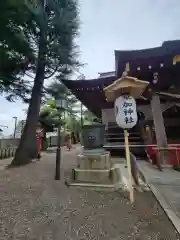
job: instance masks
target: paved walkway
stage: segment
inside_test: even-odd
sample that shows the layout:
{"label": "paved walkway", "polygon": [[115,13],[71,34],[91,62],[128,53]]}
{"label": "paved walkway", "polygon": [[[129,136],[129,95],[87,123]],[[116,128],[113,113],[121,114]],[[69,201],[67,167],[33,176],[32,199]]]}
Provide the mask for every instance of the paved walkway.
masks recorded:
{"label": "paved walkway", "polygon": [[173,170],[171,167],[163,169],[161,173],[157,168],[157,167],[150,164],[146,162],[140,161],[139,160],[138,165],[139,169],[144,176],[146,181],[157,199],[160,203],[178,231],[180,234],[180,172]]}
{"label": "paved walkway", "polygon": [[[41,161],[18,168],[3,170],[4,161],[1,162],[0,179],[0,239],[5,240],[11,239],[20,240],[46,240],[50,239],[57,240],[116,240],[125,239],[148,240],[153,239],[166,240],[177,240],[178,236],[174,228],[153,196],[151,192],[141,193],[136,193],[136,204],[132,208],[126,195],[121,192],[102,192],[89,189],[77,188],[69,188],[64,185],[64,178],[60,181],[54,181],[55,153],[50,154],[45,154]],[[79,149],[75,149],[70,152],[63,151],[62,171],[64,174],[63,178],[67,177],[71,166],[75,164],[75,155]]]}

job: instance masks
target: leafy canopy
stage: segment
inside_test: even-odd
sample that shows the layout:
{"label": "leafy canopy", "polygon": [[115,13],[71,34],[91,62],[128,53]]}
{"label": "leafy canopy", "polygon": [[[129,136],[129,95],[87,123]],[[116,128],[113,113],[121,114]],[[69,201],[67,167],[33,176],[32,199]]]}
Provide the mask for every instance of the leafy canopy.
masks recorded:
{"label": "leafy canopy", "polygon": [[[22,97],[25,101],[29,100],[33,82],[34,74],[36,73],[38,52],[39,48],[39,42],[40,32],[44,34],[44,42],[46,47],[45,62],[45,78],[50,78],[54,75],[58,81],[72,73],[74,67],[79,67],[79,64],[77,60],[77,48],[74,43],[74,38],[78,33],[78,13],[77,2],[73,0],[20,0],[16,1],[12,0],[5,0],[7,1],[2,1],[0,11],[0,28],[1,32],[0,41],[0,91],[8,93],[8,99],[11,100],[16,96]],[[26,77],[30,75],[30,79]]]}
{"label": "leafy canopy", "polygon": [[25,33],[25,29],[30,29],[32,24],[32,15],[30,15],[28,10],[26,6],[22,0],[17,1],[11,0],[1,1],[0,14],[0,29],[1,33],[0,36],[0,91],[5,92],[9,94],[9,101],[13,95],[24,96],[27,92],[29,95],[30,89],[29,84],[22,82],[22,78],[27,70],[28,70],[35,61],[35,52],[30,42],[30,36]]}

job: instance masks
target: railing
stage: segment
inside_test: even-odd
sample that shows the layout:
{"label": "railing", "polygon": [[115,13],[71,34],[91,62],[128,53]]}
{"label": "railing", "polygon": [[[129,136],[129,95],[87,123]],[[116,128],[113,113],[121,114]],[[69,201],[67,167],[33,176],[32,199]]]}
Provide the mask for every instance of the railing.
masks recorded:
{"label": "railing", "polygon": [[17,147],[6,147],[8,148],[4,148],[0,149],[0,159],[4,159],[9,158],[14,156],[16,151]]}

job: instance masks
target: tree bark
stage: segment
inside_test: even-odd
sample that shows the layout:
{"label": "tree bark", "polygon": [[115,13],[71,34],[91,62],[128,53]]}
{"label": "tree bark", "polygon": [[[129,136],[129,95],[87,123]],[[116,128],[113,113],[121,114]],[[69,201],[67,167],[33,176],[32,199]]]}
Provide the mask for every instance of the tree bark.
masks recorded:
{"label": "tree bark", "polygon": [[38,55],[37,64],[36,75],[34,81],[34,86],[33,86],[31,98],[28,110],[26,122],[24,129],[19,146],[17,150],[14,158],[11,164],[11,165],[15,166],[28,164],[32,159],[35,156],[37,140],[36,139],[36,130],[39,117],[40,106],[41,100],[41,95],[44,82],[45,64],[46,45],[46,41],[45,37],[43,33],[41,33],[39,41],[39,51]]}

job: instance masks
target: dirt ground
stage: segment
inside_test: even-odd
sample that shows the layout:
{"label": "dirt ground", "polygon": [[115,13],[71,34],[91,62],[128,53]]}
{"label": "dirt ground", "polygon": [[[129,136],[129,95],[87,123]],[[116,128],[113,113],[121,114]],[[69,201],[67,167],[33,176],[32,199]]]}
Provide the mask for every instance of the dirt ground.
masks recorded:
{"label": "dirt ground", "polygon": [[136,202],[133,208],[130,204],[127,195],[121,191],[113,192],[103,192],[82,188],[69,188],[64,183],[64,178],[68,175],[70,168],[75,164],[76,152],[80,150],[75,149],[69,152],[63,150],[62,174],[62,178],[59,182],[54,180],[55,166],[55,153],[45,154],[41,161],[18,168],[3,170],[4,161],[0,163],[0,240],[14,239],[17,240],[47,240],[51,239],[56,240],[125,240],[131,239],[140,240],[176,240],[180,239],[171,223],[153,196],[151,192],[141,193],[136,193]]}

